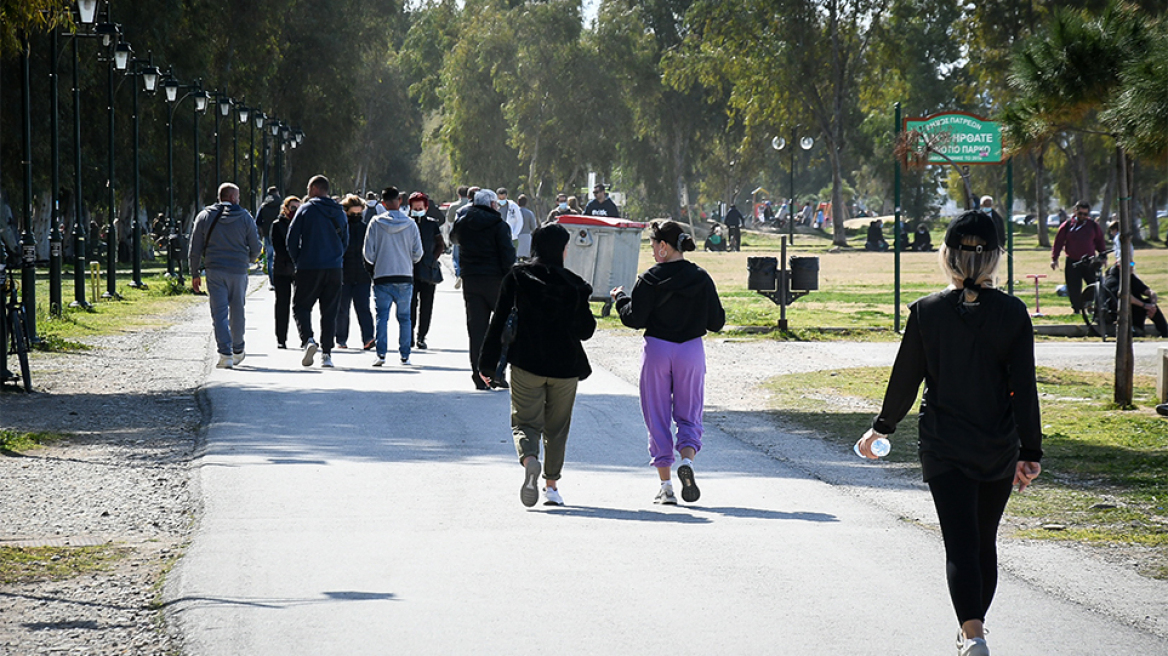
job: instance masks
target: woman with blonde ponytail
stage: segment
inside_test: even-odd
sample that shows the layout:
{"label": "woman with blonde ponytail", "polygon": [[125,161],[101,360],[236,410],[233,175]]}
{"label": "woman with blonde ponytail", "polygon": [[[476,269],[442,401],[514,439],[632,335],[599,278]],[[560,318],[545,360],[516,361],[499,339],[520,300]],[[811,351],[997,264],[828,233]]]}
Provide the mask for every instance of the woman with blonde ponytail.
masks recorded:
{"label": "woman with blonde ponytail", "polygon": [[997,584],[996,533],[1014,483],[1021,492],[1039,475],[1042,437],[1034,364],[1033,330],[1027,309],[1023,302],[994,288],[996,271],[1002,256],[1001,240],[991,216],[972,210],[951,223],[940,251],[940,263],[951,287],[912,303],[902,342],[893,367],[881,411],[857,447],[864,456],[875,460],[871,447],[875,440],[891,434],[916,401],[921,381],[925,383],[919,423],[919,451],[923,476],[933,496],[945,547],[949,593],[960,625],[956,645],[960,656],[989,656],[983,624]]}

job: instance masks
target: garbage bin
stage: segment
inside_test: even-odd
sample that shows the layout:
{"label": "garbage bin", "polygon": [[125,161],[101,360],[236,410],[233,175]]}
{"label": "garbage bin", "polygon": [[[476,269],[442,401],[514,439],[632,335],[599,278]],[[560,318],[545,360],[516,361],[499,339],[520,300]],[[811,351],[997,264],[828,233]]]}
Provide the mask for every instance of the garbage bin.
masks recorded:
{"label": "garbage bin", "polygon": [[800,257],[792,256],[790,260],[791,280],[791,289],[803,291],[818,291],[819,257]]}
{"label": "garbage bin", "polygon": [[607,316],[611,310],[610,289],[622,285],[630,294],[637,277],[642,232],[647,224],[616,218],[574,215],[562,215],[556,221],[566,228],[570,235],[565,262],[565,266],[589,283],[593,289],[592,301],[606,301],[601,315]]}

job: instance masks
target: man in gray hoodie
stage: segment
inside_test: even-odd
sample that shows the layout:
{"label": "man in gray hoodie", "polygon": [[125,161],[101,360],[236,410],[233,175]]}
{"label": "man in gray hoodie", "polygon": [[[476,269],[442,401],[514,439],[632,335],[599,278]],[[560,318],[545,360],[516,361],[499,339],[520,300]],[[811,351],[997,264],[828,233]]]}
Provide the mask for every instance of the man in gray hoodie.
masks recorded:
{"label": "man in gray hoodie", "polygon": [[392,305],[396,303],[396,316],[399,327],[399,352],[401,364],[410,365],[412,329],[410,313],[413,290],[413,265],[422,259],[423,251],[420,233],[416,223],[400,210],[401,198],[399,190],[389,186],[383,192],[381,202],[387,210],[370,221],[365,237],[364,256],[373,277],[376,312],[376,359],[372,366],[380,366],[384,364],[388,346],[387,330],[389,313]]}
{"label": "man in gray hoodie", "polygon": [[218,189],[219,202],[206,208],[198,214],[192,226],[188,257],[192,279],[192,288],[197,293],[201,292],[202,279],[199,273],[201,268],[206,270],[207,292],[219,357],[217,368],[230,368],[241,363],[245,357],[244,348],[245,318],[244,307],[248,284],[249,264],[257,258],[261,250],[256,224],[250,213],[239,205],[240,191],[236,184],[224,183]]}

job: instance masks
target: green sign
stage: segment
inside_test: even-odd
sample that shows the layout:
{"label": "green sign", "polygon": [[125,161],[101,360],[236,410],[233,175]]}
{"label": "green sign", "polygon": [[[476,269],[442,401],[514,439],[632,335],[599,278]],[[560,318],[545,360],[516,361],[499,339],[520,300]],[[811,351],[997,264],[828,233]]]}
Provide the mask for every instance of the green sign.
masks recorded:
{"label": "green sign", "polygon": [[905,119],[905,132],[917,131],[922,134],[917,143],[911,144],[914,152],[923,153],[927,145],[930,149],[928,163],[933,164],[943,164],[951,162],[958,164],[999,164],[1003,161],[1002,150],[1001,127],[998,122],[988,121],[975,115],[962,112],[945,112],[922,118]]}

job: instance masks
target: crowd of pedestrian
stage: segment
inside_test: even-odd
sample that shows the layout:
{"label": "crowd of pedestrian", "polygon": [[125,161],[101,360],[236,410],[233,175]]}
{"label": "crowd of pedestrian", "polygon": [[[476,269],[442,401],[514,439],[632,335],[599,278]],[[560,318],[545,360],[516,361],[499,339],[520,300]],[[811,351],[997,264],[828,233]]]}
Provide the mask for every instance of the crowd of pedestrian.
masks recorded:
{"label": "crowd of pedestrian", "polygon": [[[571,198],[561,194],[547,221],[538,226],[524,196],[509,202],[506,190],[459,187],[459,199],[442,214],[425,193],[386,187],[378,197],[331,197],[329,179],[317,175],[309,183],[306,198],[269,196],[257,221],[238,205],[239,189],[228,183],[219,189],[219,202],[203,210],[194,221],[189,257],[192,273],[204,268],[221,368],[232,368],[245,358],[243,306],[249,265],[271,243],[268,272],[276,295],[276,339],[286,349],[289,309],[296,325],[306,367],[321,353],[321,367],[330,367],[333,348],[348,348],[351,311],[357,315],[363,349],[377,351],[373,366],[384,366],[389,347],[388,322],[392,310],[398,325],[397,351],[402,365],[409,365],[413,348],[426,349],[436,285],[443,280],[440,259],[449,240],[465,310],[471,378],[476,389],[509,388],[513,443],[523,474],[519,500],[529,508],[543,496],[545,505],[564,505],[560,488],[577,386],[592,373],[583,345],[596,329],[589,284],[564,266],[571,234],[556,220],[571,211]],[[890,436],[915,402],[922,382],[926,381],[919,434],[922,471],[935,503],[945,547],[949,590],[959,623],[958,650],[964,656],[987,655],[984,623],[997,583],[996,530],[1014,484],[1024,490],[1041,472],[1041,436],[1031,323],[1024,303],[994,288],[1004,245],[1002,221],[983,206],[952,221],[938,255],[951,287],[913,303],[881,411],[856,448],[861,455],[874,459],[876,442]],[[679,222],[659,219],[648,226],[654,266],[639,276],[631,293],[618,286],[609,293],[623,325],[645,331],[639,390],[650,460],[660,480],[654,503],[678,504],[673,485],[674,465],[683,502],[700,500],[695,461],[703,445],[705,356],[702,336],[721,330],[727,318],[714,282],[707,272],[685,258],[698,244]],[[1056,241],[1055,258],[1059,248],[1103,250],[1101,238],[1092,228],[1068,222]],[[620,211],[599,184],[585,212],[616,218]],[[1164,319],[1153,315],[1155,296],[1149,289],[1142,302],[1159,329]],[[319,334],[312,324],[312,308],[320,309]],[[203,280],[195,273],[191,284],[198,290]],[[368,314],[371,290],[376,316]]]}

